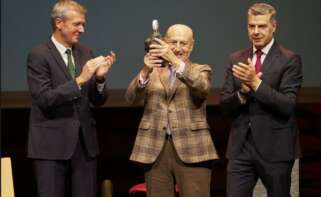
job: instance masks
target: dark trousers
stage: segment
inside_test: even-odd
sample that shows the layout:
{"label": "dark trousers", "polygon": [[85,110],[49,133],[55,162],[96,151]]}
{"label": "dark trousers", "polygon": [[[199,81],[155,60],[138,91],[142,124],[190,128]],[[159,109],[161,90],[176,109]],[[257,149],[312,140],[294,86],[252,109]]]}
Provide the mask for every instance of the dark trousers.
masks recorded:
{"label": "dark trousers", "polygon": [[293,165],[294,161],[269,162],[264,160],[261,156],[256,150],[251,134],[250,133],[247,139],[240,154],[235,158],[229,160],[227,168],[227,197],[252,197],[253,190],[259,177],[266,188],[268,197],[290,197],[291,176],[291,172]]}
{"label": "dark trousers", "polygon": [[194,164],[186,164],[181,161],[178,156],[176,152],[172,141],[169,136],[165,143],[162,151],[154,164],[146,168],[145,179],[147,187],[147,197],[175,197],[175,182],[177,183],[179,190],[179,197],[210,197],[211,167],[211,162],[205,162]]}
{"label": "dark trousers", "polygon": [[[35,159],[33,162],[36,177],[37,185],[37,189],[38,197],[67,197],[67,189],[72,194],[68,196],[77,197],[96,197],[97,186],[96,173],[96,158],[89,157],[86,151],[83,143],[80,137],[78,142],[74,153],[69,160],[45,160]],[[70,185],[70,189],[65,186]]]}

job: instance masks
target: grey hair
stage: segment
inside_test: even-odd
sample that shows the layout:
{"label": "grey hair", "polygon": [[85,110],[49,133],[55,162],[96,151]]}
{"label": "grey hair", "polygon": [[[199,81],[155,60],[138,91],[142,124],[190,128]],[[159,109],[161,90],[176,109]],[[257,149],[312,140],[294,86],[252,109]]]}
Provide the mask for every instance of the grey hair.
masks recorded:
{"label": "grey hair", "polygon": [[265,3],[254,3],[248,10],[248,15],[255,15],[253,16],[260,15],[265,15],[270,14],[271,16],[270,20],[276,22],[276,10],[272,5]]}
{"label": "grey hair", "polygon": [[68,13],[68,12],[73,11],[75,11],[79,13],[86,14],[87,11],[84,6],[83,6],[75,1],[71,0],[58,0],[58,1],[53,7],[51,14],[51,21],[52,29],[55,30],[56,28],[55,24],[55,20],[58,18],[64,19]]}

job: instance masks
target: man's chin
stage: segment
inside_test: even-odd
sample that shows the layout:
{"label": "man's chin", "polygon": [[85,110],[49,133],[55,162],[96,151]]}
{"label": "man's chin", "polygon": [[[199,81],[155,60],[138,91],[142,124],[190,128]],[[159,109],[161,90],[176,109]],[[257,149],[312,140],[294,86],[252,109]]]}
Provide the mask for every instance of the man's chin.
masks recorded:
{"label": "man's chin", "polygon": [[76,37],[78,38],[74,38],[72,41],[73,44],[75,44],[79,42],[80,38],[81,37]]}
{"label": "man's chin", "polygon": [[176,56],[177,58],[183,61],[184,61],[185,58],[183,57],[185,56],[177,55]]}
{"label": "man's chin", "polygon": [[264,42],[255,42],[254,40],[253,44],[255,47],[256,48],[263,48],[264,44]]}

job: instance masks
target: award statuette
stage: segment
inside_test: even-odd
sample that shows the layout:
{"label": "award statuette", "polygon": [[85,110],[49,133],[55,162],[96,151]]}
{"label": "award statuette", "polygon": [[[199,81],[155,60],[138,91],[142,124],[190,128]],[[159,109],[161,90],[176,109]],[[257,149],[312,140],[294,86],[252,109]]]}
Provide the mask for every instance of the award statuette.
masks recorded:
{"label": "award statuette", "polygon": [[[159,25],[158,20],[154,19],[152,22],[152,29],[153,31],[151,35],[145,40],[144,44],[144,48],[146,52],[149,52],[150,46],[151,44],[155,43],[154,38],[162,39],[162,37],[159,30]],[[164,60],[162,64],[162,66],[166,66],[170,63],[168,61]]]}
{"label": "award statuette", "polygon": [[155,38],[162,39],[162,37],[159,31],[159,24],[157,20],[155,18],[152,22],[152,29],[153,31],[151,35],[145,40],[144,45],[145,47],[144,48],[146,52],[149,52],[150,46],[151,44],[155,42],[154,39]]}

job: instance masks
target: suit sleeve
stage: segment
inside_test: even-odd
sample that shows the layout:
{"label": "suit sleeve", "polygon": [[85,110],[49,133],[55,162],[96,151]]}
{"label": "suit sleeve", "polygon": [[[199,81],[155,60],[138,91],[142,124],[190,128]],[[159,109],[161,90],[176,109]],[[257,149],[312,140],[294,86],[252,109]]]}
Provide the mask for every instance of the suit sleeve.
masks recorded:
{"label": "suit sleeve", "polygon": [[234,113],[239,111],[239,109],[242,105],[239,98],[238,97],[237,93],[238,89],[236,87],[235,82],[235,78],[233,77],[232,70],[232,62],[230,59],[230,63],[226,70],[226,74],[225,79],[221,93],[220,105],[223,111],[227,113]]}
{"label": "suit sleeve", "polygon": [[195,65],[189,64],[191,65],[187,65],[187,67],[182,74],[178,76],[178,80],[179,79],[188,86],[191,91],[191,94],[195,97],[201,99],[206,99],[210,91],[211,83],[212,71],[209,65],[205,65],[193,64]]}
{"label": "suit sleeve", "polygon": [[139,85],[139,73],[131,82],[128,87],[126,91],[125,97],[127,102],[131,104],[131,105],[142,104],[144,100],[147,86],[141,87]]}
{"label": "suit sleeve", "polygon": [[278,89],[274,89],[267,84],[263,80],[259,87],[255,93],[256,99],[262,103],[270,108],[275,110],[281,114],[288,117],[288,116],[292,115],[296,104],[296,100],[297,94],[301,85],[303,77],[302,74],[302,67],[301,58],[297,55],[293,55],[286,64],[285,69],[280,80],[280,84]]}
{"label": "suit sleeve", "polygon": [[33,101],[35,101],[38,106],[44,109],[51,108],[64,104],[80,97],[81,93],[75,80],[71,80],[56,87],[53,87],[52,82],[52,75],[56,74],[51,72],[49,63],[46,59],[46,54],[35,51],[31,51],[27,58],[27,76],[29,87]]}

